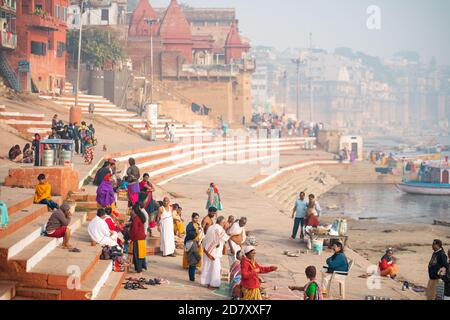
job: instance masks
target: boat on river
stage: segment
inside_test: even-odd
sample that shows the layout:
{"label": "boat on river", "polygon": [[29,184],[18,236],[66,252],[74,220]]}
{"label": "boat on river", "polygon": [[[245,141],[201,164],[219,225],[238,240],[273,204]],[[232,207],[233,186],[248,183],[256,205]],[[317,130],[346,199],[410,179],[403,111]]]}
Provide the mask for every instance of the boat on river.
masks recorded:
{"label": "boat on river", "polygon": [[418,172],[416,179],[410,180],[404,177],[402,183],[397,184],[397,188],[402,191],[409,194],[424,195],[429,195],[450,196],[450,168],[447,157],[444,161],[431,161],[422,163]]}

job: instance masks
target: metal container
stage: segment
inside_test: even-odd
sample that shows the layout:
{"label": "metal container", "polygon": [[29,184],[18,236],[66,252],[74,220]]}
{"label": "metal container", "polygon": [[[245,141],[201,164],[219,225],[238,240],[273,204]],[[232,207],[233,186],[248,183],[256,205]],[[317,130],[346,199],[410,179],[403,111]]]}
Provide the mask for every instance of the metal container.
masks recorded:
{"label": "metal container", "polygon": [[46,167],[50,167],[54,165],[54,150],[50,149],[51,150],[45,150],[43,151],[42,162],[42,166]]}
{"label": "metal container", "polygon": [[60,155],[60,159],[61,165],[64,165],[66,161],[67,162],[72,162],[72,151],[68,150],[61,150]]}

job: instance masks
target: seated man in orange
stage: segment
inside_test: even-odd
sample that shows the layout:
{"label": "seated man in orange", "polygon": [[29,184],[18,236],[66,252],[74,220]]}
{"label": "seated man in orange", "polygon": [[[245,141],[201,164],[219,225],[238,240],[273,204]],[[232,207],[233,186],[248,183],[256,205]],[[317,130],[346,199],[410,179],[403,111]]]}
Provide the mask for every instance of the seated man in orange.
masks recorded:
{"label": "seated man in orange", "polygon": [[397,276],[398,268],[397,264],[395,264],[393,253],[393,249],[392,248],[388,248],[385,254],[381,259],[379,263],[379,267],[380,275],[384,277],[389,277],[393,279]]}

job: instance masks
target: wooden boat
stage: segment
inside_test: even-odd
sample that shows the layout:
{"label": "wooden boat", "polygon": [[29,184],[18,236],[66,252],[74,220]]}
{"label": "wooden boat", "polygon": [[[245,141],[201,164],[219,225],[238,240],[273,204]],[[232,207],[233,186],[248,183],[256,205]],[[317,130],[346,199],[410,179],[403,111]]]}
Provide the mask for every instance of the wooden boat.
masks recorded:
{"label": "wooden boat", "polygon": [[405,193],[421,195],[429,195],[450,196],[450,167],[448,162],[448,158],[444,161],[434,161],[427,163],[423,163],[418,173],[417,180],[411,180],[403,179],[403,183],[397,184],[397,188]]}
{"label": "wooden boat", "polygon": [[423,183],[415,181],[407,181],[397,184],[397,188],[405,193],[421,195],[431,195],[450,196],[450,184],[445,185],[443,184]]}

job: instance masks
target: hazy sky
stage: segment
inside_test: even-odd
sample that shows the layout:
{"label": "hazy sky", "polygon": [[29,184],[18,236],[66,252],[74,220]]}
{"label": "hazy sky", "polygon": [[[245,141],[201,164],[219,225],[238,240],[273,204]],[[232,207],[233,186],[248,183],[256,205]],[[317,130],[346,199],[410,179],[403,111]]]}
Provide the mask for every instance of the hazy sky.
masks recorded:
{"label": "hazy sky", "polygon": [[[419,52],[422,61],[429,61],[434,55],[440,64],[450,64],[450,0],[277,0],[178,0],[194,7],[232,7],[236,9],[242,33],[251,39],[253,45],[268,45],[283,49],[290,47],[307,47],[309,42],[309,32],[313,32],[313,45],[332,51],[335,47],[346,46],[370,54],[385,57],[390,57],[396,52],[402,50],[413,50]],[[368,30],[366,23],[370,15],[365,12],[370,5],[377,5],[381,10],[381,30]],[[167,6],[170,0],[150,0],[151,5],[157,7]]]}

